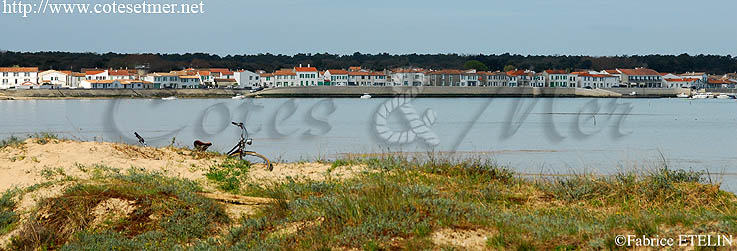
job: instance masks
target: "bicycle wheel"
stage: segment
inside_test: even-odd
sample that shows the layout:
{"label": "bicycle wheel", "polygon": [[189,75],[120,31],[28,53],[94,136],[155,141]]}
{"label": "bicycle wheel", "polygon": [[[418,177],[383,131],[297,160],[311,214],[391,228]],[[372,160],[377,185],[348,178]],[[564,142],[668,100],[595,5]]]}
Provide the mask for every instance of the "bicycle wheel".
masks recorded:
{"label": "bicycle wheel", "polygon": [[233,157],[237,157],[244,160],[251,162],[253,164],[263,164],[268,171],[273,171],[273,163],[265,156],[261,154],[251,151],[245,151],[241,152],[236,152],[229,155],[229,156]]}

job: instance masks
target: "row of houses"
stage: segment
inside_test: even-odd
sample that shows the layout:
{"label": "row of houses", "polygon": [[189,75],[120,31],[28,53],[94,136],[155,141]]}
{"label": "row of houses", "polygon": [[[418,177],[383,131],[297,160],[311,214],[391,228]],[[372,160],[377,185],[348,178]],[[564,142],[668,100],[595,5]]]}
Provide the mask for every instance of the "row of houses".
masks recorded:
{"label": "row of houses", "polygon": [[691,72],[679,74],[662,73],[646,68],[604,70],[600,71],[590,70],[567,71],[563,70],[547,70],[540,72],[529,70],[491,71],[462,70],[454,69],[432,70],[417,68],[401,68],[389,70],[376,71],[353,67],[346,69],[335,69],[319,70],[315,67],[298,65],[297,67],[280,69],[273,72],[240,70],[234,71],[223,68],[196,69],[192,68],[174,71],[149,73],[125,69],[83,69],[79,72],[55,70],[39,71],[38,67],[0,67],[0,89],[76,88],[99,89],[145,89],[162,88],[183,89],[206,88],[262,88],[316,86],[446,86],[489,87],[542,87],[567,88],[734,88],[737,83],[737,73],[715,76],[700,72]]}

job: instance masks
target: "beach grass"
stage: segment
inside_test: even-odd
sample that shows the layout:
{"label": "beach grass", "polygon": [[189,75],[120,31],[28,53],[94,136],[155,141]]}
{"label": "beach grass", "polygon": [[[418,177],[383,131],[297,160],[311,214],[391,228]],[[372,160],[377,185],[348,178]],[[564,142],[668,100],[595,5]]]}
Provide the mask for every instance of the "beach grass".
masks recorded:
{"label": "beach grass", "polygon": [[[575,175],[540,178],[523,177],[511,169],[483,159],[452,160],[437,158],[411,159],[403,156],[389,155],[377,157],[343,159],[330,162],[333,169],[345,166],[361,166],[365,171],[348,178],[319,180],[295,179],[256,184],[248,180],[250,163],[230,158],[206,169],[206,180],[223,192],[238,196],[270,198],[269,203],[255,208],[252,214],[236,216],[225,214],[223,205],[199,195],[203,190],[199,182],[135,170],[123,172],[102,166],[79,167],[93,174],[90,180],[71,185],[59,196],[42,200],[26,222],[18,226],[20,233],[13,238],[10,249],[58,249],[67,250],[116,248],[127,250],[153,249],[220,250],[307,250],[362,249],[367,250],[416,249],[467,249],[472,247],[459,245],[470,235],[481,241],[480,249],[567,250],[618,249],[614,239],[616,235],[675,236],[682,234],[737,235],[737,197],[708,182],[703,172],[671,169],[666,166],[611,175]],[[127,201],[132,208],[125,217],[99,222],[95,210],[111,199]],[[0,199],[0,223],[13,217],[15,204],[4,195]],[[448,241],[449,236],[456,236],[455,241]]]}

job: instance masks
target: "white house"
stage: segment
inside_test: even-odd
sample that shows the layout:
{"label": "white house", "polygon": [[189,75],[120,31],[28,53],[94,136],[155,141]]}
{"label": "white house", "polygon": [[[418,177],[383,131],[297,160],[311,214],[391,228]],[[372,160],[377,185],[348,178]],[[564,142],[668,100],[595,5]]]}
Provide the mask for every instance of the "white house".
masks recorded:
{"label": "white house", "polygon": [[563,70],[544,70],[543,74],[546,80],[546,87],[576,87],[575,78],[570,74]]}
{"label": "white house", "polygon": [[494,72],[487,72],[486,75],[486,83],[483,83],[484,86],[496,87],[503,86],[507,86],[508,84],[508,77],[506,73],[504,72],[496,71]]}
{"label": "white house", "polygon": [[260,85],[265,88],[271,88],[275,86],[275,80],[274,73],[261,73],[260,76]]}
{"label": "white house", "polygon": [[176,73],[169,72],[171,73],[151,73],[144,77],[145,81],[153,83],[154,88],[160,88],[183,89],[190,89],[199,88],[201,84],[201,80],[200,76],[194,75],[183,75],[181,76]]}
{"label": "white house", "polygon": [[478,86],[480,85],[479,80],[479,75],[478,75],[476,70],[474,69],[472,70],[468,70],[462,73],[460,77],[460,86]]}
{"label": "white house", "polygon": [[282,70],[278,70],[273,73],[274,81],[274,87],[279,87],[298,86],[297,78],[297,74],[292,70],[288,69],[284,69]]}
{"label": "white house", "polygon": [[246,70],[242,70],[234,72],[235,81],[236,79],[238,86],[238,88],[250,88],[257,87],[261,86],[260,79],[260,75],[256,73]]}
{"label": "white house", "polygon": [[593,74],[586,72],[580,72],[578,73],[573,73],[570,75],[575,75],[578,81],[577,86],[583,88],[589,87],[590,88],[613,88],[619,86],[619,77],[607,74]]}
{"label": "white house", "polygon": [[396,86],[420,86],[425,85],[425,75],[426,71],[424,69],[416,68],[412,68],[408,69],[395,69],[391,71],[390,75],[392,84]]}
{"label": "white house", "polygon": [[324,72],[324,85],[343,86],[347,86],[348,84],[348,71],[345,70],[331,69]]}
{"label": "white house", "polygon": [[71,75],[71,82],[70,87],[72,88],[76,88],[80,87],[82,81],[86,79],[86,75],[85,73],[77,72],[73,72]]}
{"label": "white house", "polygon": [[38,82],[43,85],[50,85],[57,88],[61,87],[66,88],[72,87],[72,71],[66,71],[49,70],[38,73]]}
{"label": "white house", "polygon": [[306,68],[301,66],[293,68],[297,78],[295,83],[299,83],[299,86],[316,86],[321,81],[318,70],[314,67],[307,66]]}
{"label": "white house", "polygon": [[136,79],[136,75],[135,71],[123,70],[108,70],[108,79],[113,80],[131,80]]}
{"label": "white house", "polygon": [[85,71],[85,79],[90,80],[108,80],[109,78],[109,74],[108,70],[87,70],[89,71]]}
{"label": "white house", "polygon": [[152,82],[141,80],[120,79],[116,80],[82,80],[80,86],[81,88],[90,89],[150,89],[154,88],[154,83]]}
{"label": "white house", "polygon": [[4,89],[13,88],[24,86],[37,86],[38,74],[38,67],[0,67],[0,89]]}
{"label": "white house", "polygon": [[662,87],[667,88],[690,88],[694,86],[698,86],[702,83],[700,78],[664,78]]}

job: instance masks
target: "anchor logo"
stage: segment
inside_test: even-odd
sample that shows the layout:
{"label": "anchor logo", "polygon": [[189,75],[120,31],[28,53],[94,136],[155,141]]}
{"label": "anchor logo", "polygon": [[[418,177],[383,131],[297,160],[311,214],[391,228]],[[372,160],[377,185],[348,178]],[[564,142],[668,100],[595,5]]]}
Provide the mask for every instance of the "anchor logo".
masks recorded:
{"label": "anchor logo", "polygon": [[[411,102],[412,98],[407,95],[401,95],[387,101],[379,107],[375,117],[375,129],[379,136],[381,138],[392,144],[405,144],[414,142],[417,138],[421,138],[425,143],[433,147],[439,145],[440,141],[438,137],[430,128],[436,122],[436,113],[430,109],[426,109],[421,119]],[[395,131],[390,128],[388,124],[388,119],[389,115],[398,109],[403,113],[404,117],[409,123],[410,129],[403,131]]]}

